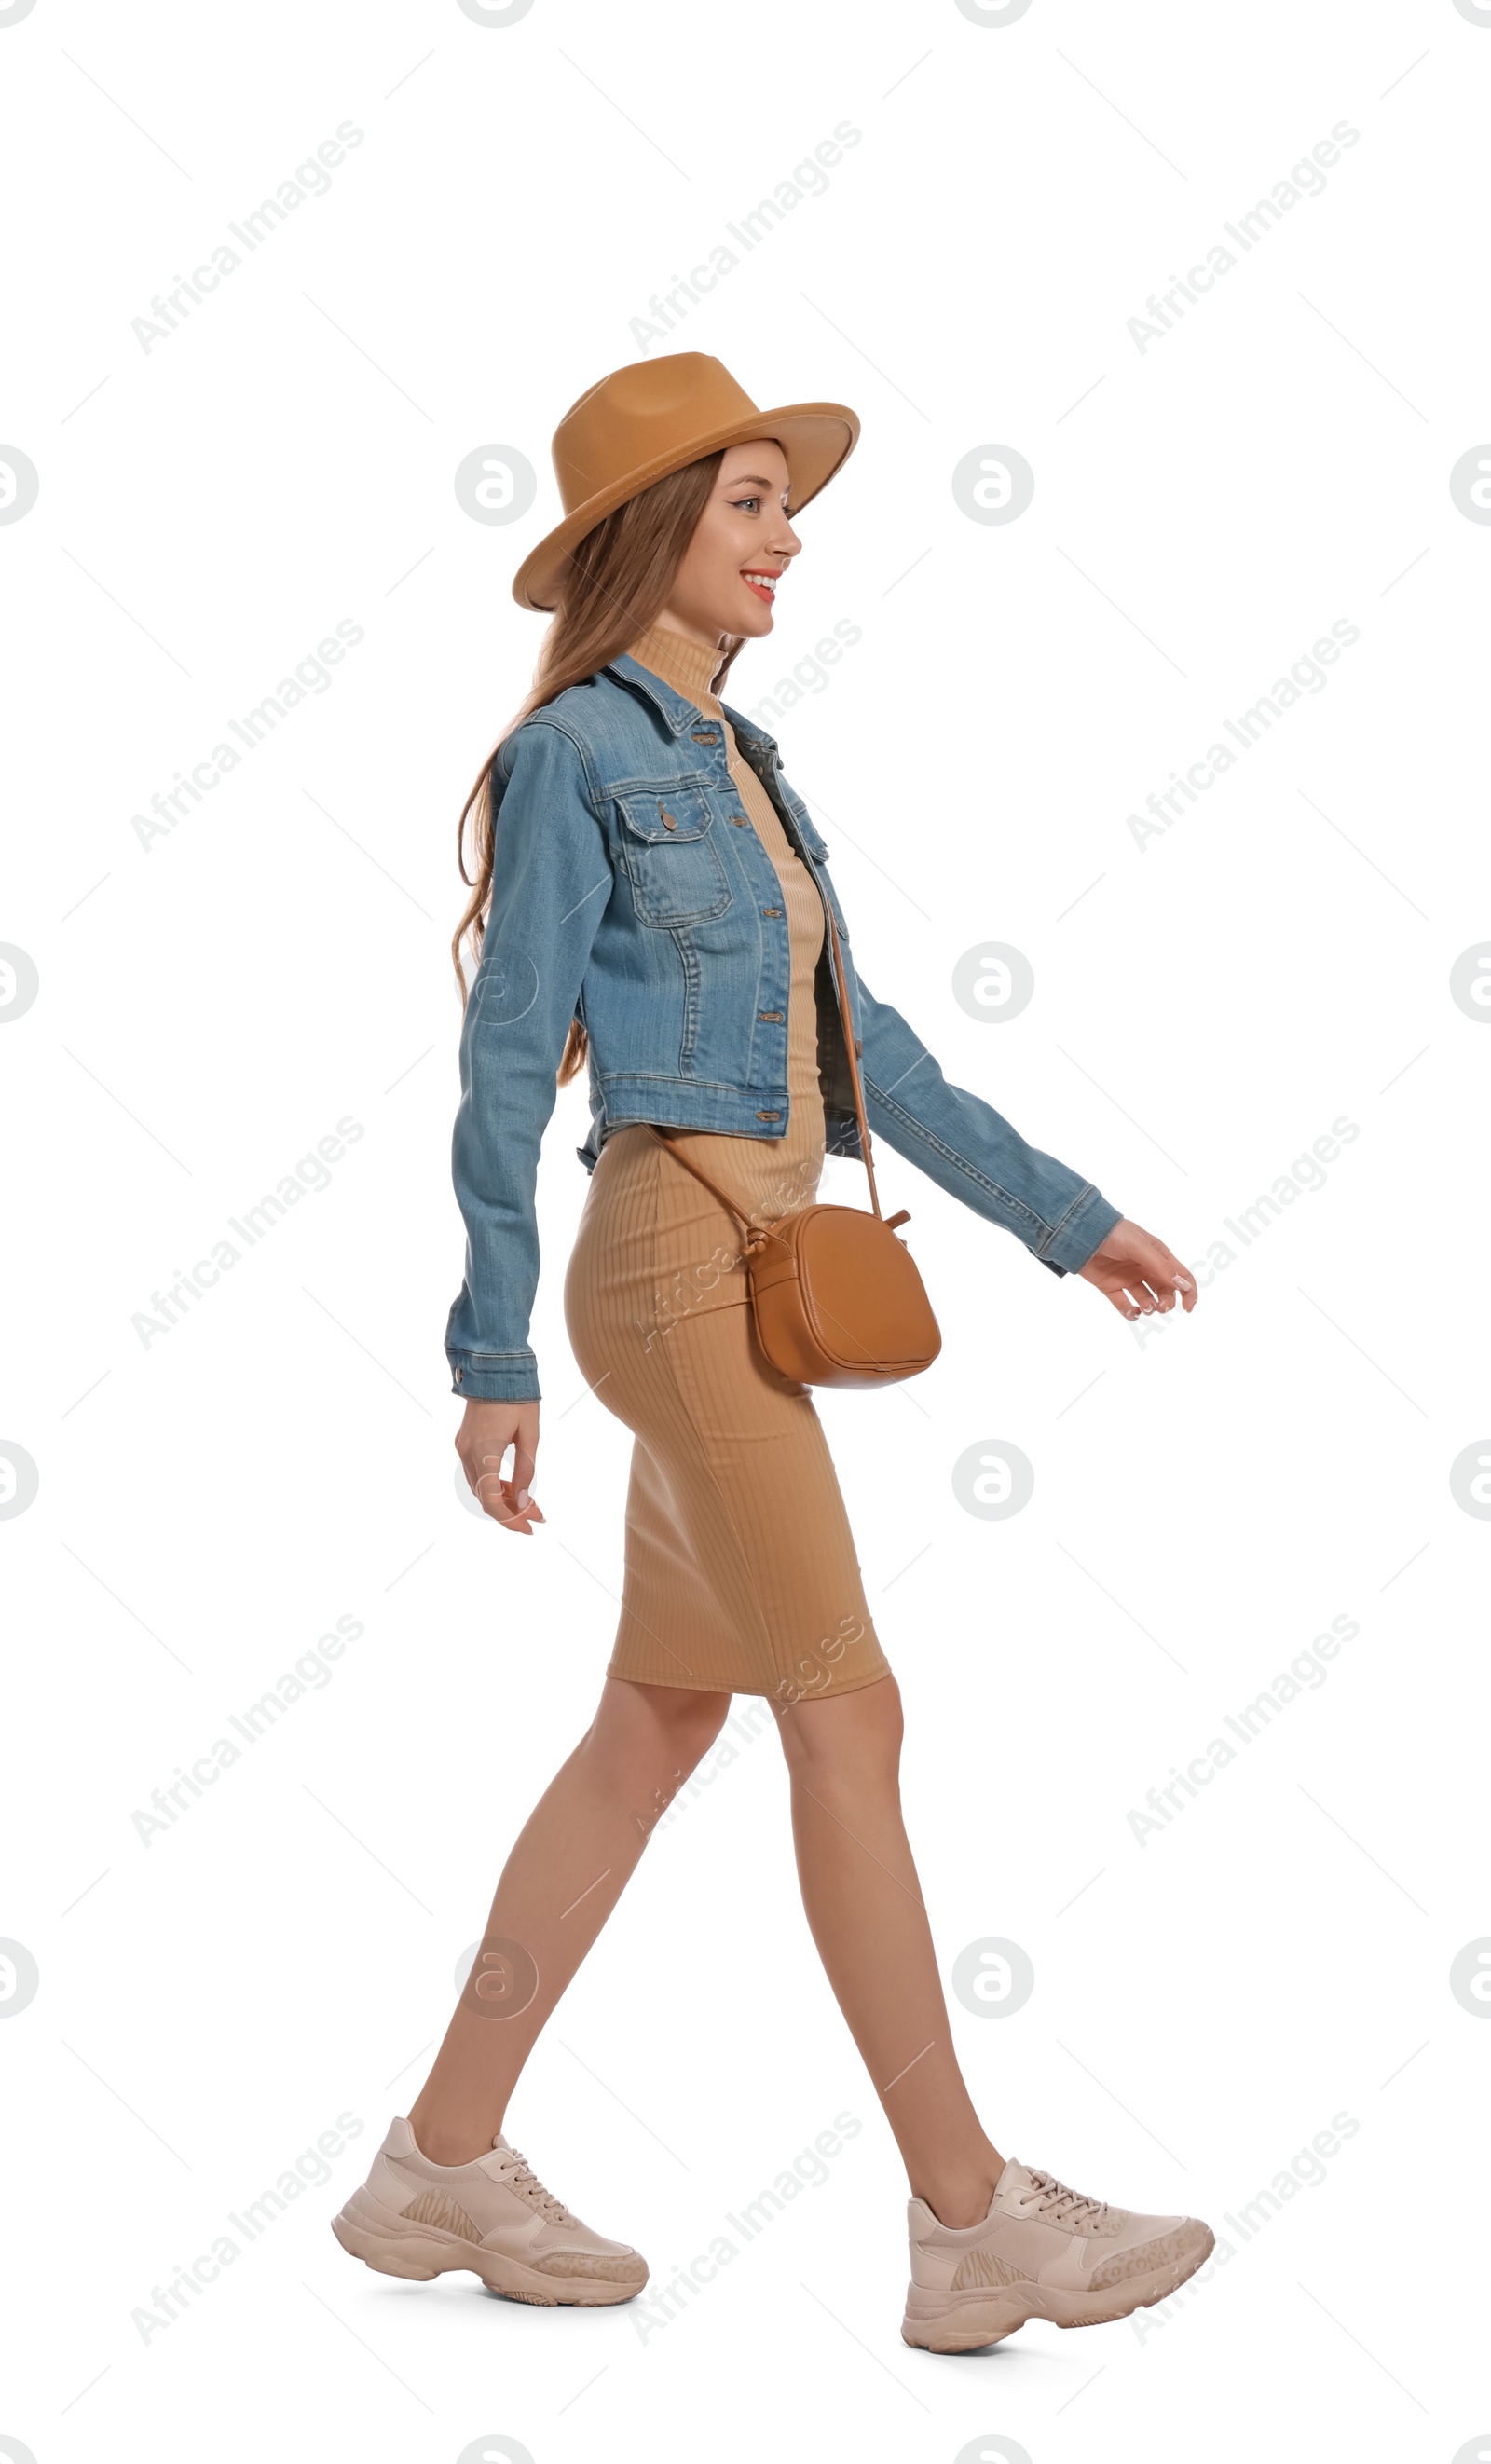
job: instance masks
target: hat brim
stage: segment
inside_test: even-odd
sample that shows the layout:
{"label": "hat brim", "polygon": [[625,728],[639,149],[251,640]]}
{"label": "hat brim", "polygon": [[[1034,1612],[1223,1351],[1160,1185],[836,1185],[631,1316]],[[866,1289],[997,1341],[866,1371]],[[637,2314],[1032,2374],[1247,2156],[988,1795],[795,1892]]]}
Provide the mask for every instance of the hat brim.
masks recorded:
{"label": "hat brim", "polygon": [[788,464],[791,509],[794,515],[809,502],[841,469],[860,437],[860,420],[846,406],[829,403],[810,403],[764,410],[695,437],[641,466],[575,509],[528,554],[513,580],[513,595],[519,605],[534,612],[552,612],[558,604],[572,552],[581,539],[609,513],[662,477],[717,451],[757,438],[772,437],[778,442]]}

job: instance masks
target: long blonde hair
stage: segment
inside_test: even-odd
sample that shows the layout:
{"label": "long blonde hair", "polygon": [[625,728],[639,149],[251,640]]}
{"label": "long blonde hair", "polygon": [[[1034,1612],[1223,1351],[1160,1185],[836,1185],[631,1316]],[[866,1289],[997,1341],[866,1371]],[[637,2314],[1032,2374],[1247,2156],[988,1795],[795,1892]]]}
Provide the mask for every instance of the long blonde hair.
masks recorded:
{"label": "long blonde hair", "polygon": [[[471,892],[451,941],[451,957],[463,1005],[468,992],[462,947],[478,962],[493,891],[495,836],[491,783],[492,765],[503,741],[534,713],[576,683],[592,676],[626,649],[661,612],[724,458],[719,451],[665,476],[608,514],[573,550],[561,603],[542,641],[532,689],[497,739],[463,806],[457,831],[458,868]],[[572,1020],[557,1076],[559,1087],[568,1083],[585,1065],[588,1039],[579,1018]],[[725,635],[716,683],[722,680],[746,637]],[[475,872],[467,868],[468,828]]]}

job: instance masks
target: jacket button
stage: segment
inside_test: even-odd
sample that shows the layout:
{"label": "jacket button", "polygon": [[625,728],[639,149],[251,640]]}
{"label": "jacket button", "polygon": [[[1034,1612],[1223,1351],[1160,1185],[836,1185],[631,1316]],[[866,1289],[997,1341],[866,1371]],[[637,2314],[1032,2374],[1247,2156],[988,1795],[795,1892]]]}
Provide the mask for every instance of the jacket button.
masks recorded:
{"label": "jacket button", "polygon": [[756,1116],[764,1121],[774,1121],[780,1117],[779,1112],[776,1111],[758,1111]]}
{"label": "jacket button", "polygon": [[737,826],[749,826],[747,816],[737,814],[731,817],[732,825]]}
{"label": "jacket button", "polygon": [[762,1012],[758,1014],[758,1021],[769,1022],[780,1022],[783,1018],[784,1014],[780,1012]]}
{"label": "jacket button", "polygon": [[780,908],[769,907],[762,911],[764,916],[774,918],[780,917],[783,912]]}
{"label": "jacket button", "polygon": [[665,828],[669,830],[674,830],[677,826],[676,818],[664,812],[662,816]]}

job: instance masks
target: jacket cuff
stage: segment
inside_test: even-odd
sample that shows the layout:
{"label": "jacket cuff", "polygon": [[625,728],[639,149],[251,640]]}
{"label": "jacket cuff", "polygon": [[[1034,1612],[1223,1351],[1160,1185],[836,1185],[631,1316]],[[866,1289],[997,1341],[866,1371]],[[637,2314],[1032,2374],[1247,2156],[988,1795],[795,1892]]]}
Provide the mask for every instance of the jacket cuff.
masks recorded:
{"label": "jacket cuff", "polygon": [[494,1353],[447,1350],[451,1375],[451,1391],[466,1400],[496,1400],[518,1403],[541,1400],[535,1353],[527,1348],[518,1352]]}
{"label": "jacket cuff", "polygon": [[1081,1190],[1066,1212],[1033,1254],[1059,1275],[1074,1271],[1085,1265],[1122,1218],[1121,1210],[1110,1203],[1094,1185],[1087,1184]]}

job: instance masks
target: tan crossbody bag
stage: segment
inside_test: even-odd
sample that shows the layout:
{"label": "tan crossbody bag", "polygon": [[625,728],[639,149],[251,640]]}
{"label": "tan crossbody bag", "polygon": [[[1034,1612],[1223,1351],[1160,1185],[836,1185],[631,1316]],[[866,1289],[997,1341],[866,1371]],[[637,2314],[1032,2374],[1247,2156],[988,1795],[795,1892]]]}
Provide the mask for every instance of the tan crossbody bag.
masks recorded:
{"label": "tan crossbody bag", "polygon": [[[846,1038],[862,1153],[868,1176],[873,1212],[828,1203],[811,1203],[769,1227],[756,1222],[655,1124],[649,1124],[684,1165],[749,1229],[743,1247],[755,1323],[763,1353],[780,1373],[802,1383],[838,1386],[879,1386],[914,1375],[929,1367],[941,1349],[941,1334],[918,1271],[895,1227],[910,1219],[905,1208],[886,1221],[881,1214],[858,1066],[858,1046],[851,1024]],[[838,938],[831,909],[824,901],[844,1019],[850,1017]]]}

